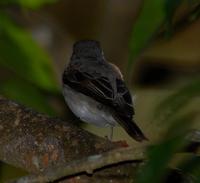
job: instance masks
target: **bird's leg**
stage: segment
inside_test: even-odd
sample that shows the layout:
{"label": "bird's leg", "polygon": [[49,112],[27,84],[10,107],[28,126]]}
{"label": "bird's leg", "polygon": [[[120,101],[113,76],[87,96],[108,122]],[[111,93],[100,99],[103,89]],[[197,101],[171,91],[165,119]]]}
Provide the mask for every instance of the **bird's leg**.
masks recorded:
{"label": "bird's leg", "polygon": [[110,129],[109,140],[112,141],[113,135],[113,128],[115,127],[111,126]]}
{"label": "bird's leg", "polygon": [[110,125],[106,125],[107,129],[108,127],[109,129],[108,135],[105,136],[105,138],[111,141],[112,141],[113,135],[113,130],[114,126]]}

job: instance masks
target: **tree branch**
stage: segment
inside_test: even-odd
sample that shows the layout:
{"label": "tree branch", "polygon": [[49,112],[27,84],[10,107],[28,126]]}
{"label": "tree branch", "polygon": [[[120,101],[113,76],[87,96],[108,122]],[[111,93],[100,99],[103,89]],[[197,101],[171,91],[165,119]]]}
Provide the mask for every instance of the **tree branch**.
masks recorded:
{"label": "tree branch", "polygon": [[50,182],[61,179],[62,178],[68,176],[79,174],[85,172],[89,174],[93,174],[93,171],[106,166],[128,161],[139,161],[144,159],[145,155],[144,156],[145,148],[136,148],[138,149],[132,148],[123,148],[125,149],[112,150],[112,151],[100,154],[89,156],[80,160],[78,160],[71,162],[64,166],[60,167],[56,168],[58,169],[52,168],[48,169],[42,173],[34,174],[27,176],[21,178],[16,181],[12,182],[19,183],[27,183]]}
{"label": "tree branch", "polygon": [[117,147],[120,147],[116,144],[111,142],[107,139],[96,136],[76,126],[68,121],[63,121],[56,118],[52,118],[42,114],[37,113],[32,110],[4,98],[0,97],[0,160],[6,163],[25,169],[30,172],[35,172],[45,170],[46,168],[64,165],[69,162],[91,155],[108,151]]}
{"label": "tree branch", "polygon": [[[1,97],[0,98],[0,160],[4,162],[36,174],[40,172],[51,171],[53,172],[61,167],[69,168],[76,161],[82,161],[89,156],[98,154],[98,155],[120,147],[125,144],[119,144],[111,142],[107,139],[96,136],[80,128],[79,128],[69,121],[63,121],[59,119],[46,116],[46,115],[37,113],[32,110],[14,102]],[[127,163],[120,165],[95,173],[91,178],[82,174],[79,178],[79,182],[102,182],[102,180],[109,180],[112,178],[113,182],[121,182],[119,183],[127,182],[135,171],[137,163]],[[119,176],[125,177],[119,180]],[[132,173],[127,173],[127,169]],[[66,181],[70,181],[69,177]],[[116,177],[116,171],[118,172],[117,175]]]}
{"label": "tree branch", "polygon": [[[140,162],[135,160],[141,160],[145,158],[145,151],[146,147],[134,149],[135,148],[130,148],[118,149],[123,146],[112,142],[107,139],[96,136],[80,128],[79,128],[69,121],[63,121],[56,118],[52,118],[45,115],[34,112],[34,111],[7,99],[0,97],[0,160],[12,165],[23,168],[33,173],[14,182],[20,183],[45,182],[57,180],[66,176],[65,183],[71,183],[71,178],[77,178],[79,183],[92,182],[98,183],[111,181],[114,183],[124,183],[132,180]],[[189,145],[184,151],[191,152],[196,152],[199,147],[200,141],[200,135],[199,131],[193,131],[186,137],[191,143]],[[92,177],[83,175],[85,172],[89,174],[93,173],[94,170],[99,170],[101,167],[101,171],[95,172]],[[118,176],[124,177],[121,180]],[[118,164],[122,162],[124,164]]]}

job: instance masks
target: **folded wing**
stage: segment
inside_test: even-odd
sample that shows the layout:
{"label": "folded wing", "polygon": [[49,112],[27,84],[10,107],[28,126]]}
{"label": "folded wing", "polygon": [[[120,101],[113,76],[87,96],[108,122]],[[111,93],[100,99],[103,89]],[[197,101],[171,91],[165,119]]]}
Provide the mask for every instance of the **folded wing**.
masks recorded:
{"label": "folded wing", "polygon": [[88,96],[89,96],[105,105],[110,107],[113,111],[113,115],[119,123],[127,132],[131,136],[136,140],[141,141],[146,139],[142,132],[139,128],[132,120],[134,112],[131,95],[130,94],[122,79],[118,78],[114,79],[115,85],[111,85],[110,78],[103,76],[99,73],[94,74],[86,72],[77,67],[70,66],[65,71],[63,75],[63,83],[80,92]]}

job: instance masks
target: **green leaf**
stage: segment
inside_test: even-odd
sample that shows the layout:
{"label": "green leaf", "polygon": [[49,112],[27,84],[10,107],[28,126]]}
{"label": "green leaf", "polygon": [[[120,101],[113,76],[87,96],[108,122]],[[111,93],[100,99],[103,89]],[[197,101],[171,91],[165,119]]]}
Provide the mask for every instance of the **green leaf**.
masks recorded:
{"label": "green leaf", "polygon": [[141,169],[136,180],[137,183],[145,183],[149,182],[158,183],[162,182],[163,178],[167,175],[169,168],[168,170],[168,165],[169,163],[172,159],[175,153],[180,151],[186,144],[186,142],[184,138],[189,126],[188,125],[192,124],[187,122],[192,122],[193,118],[192,119],[193,114],[187,114],[172,120],[170,123],[173,124],[168,130],[168,132],[161,143],[152,147],[150,147],[147,153],[148,157],[148,161],[146,163]]}
{"label": "green leaf", "polygon": [[55,115],[55,113],[53,109],[50,105],[48,101],[46,96],[35,86],[21,79],[13,79],[3,82],[1,82],[0,93],[4,95],[4,96],[16,101],[22,104],[32,108],[40,112],[42,112],[51,115]]}
{"label": "green leaf", "polygon": [[166,36],[169,37],[172,35],[173,29],[173,21],[174,15],[177,9],[185,0],[166,0],[165,6],[166,22]]}
{"label": "green leaf", "polygon": [[15,4],[19,5],[23,7],[35,9],[38,8],[43,5],[47,3],[53,3],[57,1],[58,0],[1,0],[0,3],[0,4],[4,5]]}
{"label": "green leaf", "polygon": [[131,69],[133,62],[136,58],[141,52],[143,48],[147,46],[148,43],[153,36],[155,32],[156,32],[163,22],[165,18],[165,14],[164,10],[165,2],[167,0],[153,0],[155,1],[149,0],[144,0],[144,4],[139,17],[136,22],[133,28],[133,29],[130,42],[130,53],[129,58],[128,69]]}
{"label": "green leaf", "polygon": [[19,27],[14,24],[5,14],[0,13],[0,64],[10,69],[25,79],[35,84],[41,88],[50,91],[58,91],[58,84],[56,81],[55,74],[54,74],[52,62],[48,54],[43,51],[36,43],[28,33]]}
{"label": "green leaf", "polygon": [[199,183],[200,181],[200,156],[193,155],[192,157],[187,158],[187,160],[186,160],[179,165],[178,168],[183,174],[192,176],[194,181],[197,183]]}
{"label": "green leaf", "polygon": [[153,147],[148,150],[148,162],[141,168],[140,173],[138,177],[136,182],[139,183],[145,183],[150,182],[155,183],[159,183],[163,177],[167,172],[167,166],[170,160],[172,159],[173,155],[177,150],[178,144],[179,144],[181,139],[179,138],[177,139],[171,139]]}
{"label": "green leaf", "polygon": [[176,10],[180,5],[180,4],[184,2],[183,0],[166,0],[165,6],[166,18],[169,22],[171,22],[173,17]]}
{"label": "green leaf", "polygon": [[167,34],[168,32],[169,36],[172,29],[172,19],[177,8],[184,1],[178,0],[145,0],[140,15],[135,24],[131,35],[130,44],[130,51],[128,65],[128,72],[130,76],[131,74],[131,69],[134,62],[144,48],[148,46],[152,39],[156,34],[161,26],[165,23],[167,23]]}
{"label": "green leaf", "polygon": [[161,122],[163,123],[167,121],[172,118],[186,106],[195,99],[195,98],[200,96],[200,78],[197,78],[192,81],[191,81],[183,87],[178,90],[178,91],[166,98],[156,107],[154,115],[155,121],[158,121],[160,124]]}

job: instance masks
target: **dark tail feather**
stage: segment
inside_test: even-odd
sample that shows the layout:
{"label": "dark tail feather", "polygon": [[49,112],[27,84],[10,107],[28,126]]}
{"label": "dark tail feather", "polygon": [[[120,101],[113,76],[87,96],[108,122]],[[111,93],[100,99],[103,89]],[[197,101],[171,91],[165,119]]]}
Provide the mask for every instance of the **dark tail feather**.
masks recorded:
{"label": "dark tail feather", "polygon": [[128,134],[137,141],[141,142],[145,140],[148,140],[140,129],[135,122],[130,119],[126,119],[128,120],[119,120],[119,124],[123,127]]}

